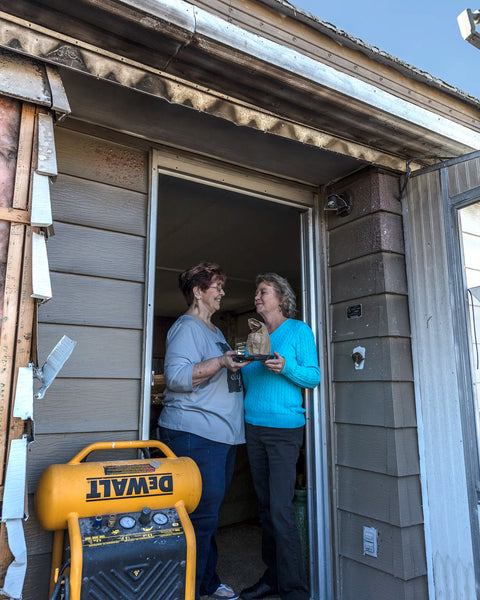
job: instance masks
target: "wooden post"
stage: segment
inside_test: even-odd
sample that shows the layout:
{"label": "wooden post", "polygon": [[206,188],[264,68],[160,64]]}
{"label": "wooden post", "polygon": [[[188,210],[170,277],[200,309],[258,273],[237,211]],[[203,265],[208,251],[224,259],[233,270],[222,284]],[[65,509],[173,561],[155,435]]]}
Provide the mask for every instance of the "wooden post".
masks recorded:
{"label": "wooden post", "polygon": [[[3,315],[0,339],[0,497],[3,497],[3,488],[6,469],[6,462],[11,440],[22,436],[24,429],[24,421],[13,417],[13,403],[18,367],[28,365],[30,358],[34,308],[34,301],[31,297],[31,227],[24,222],[28,219],[28,205],[35,136],[36,109],[32,104],[23,103],[21,114],[15,180],[11,211],[1,211],[0,218],[11,219],[9,236],[3,305]],[[8,544],[5,523],[0,526],[0,581],[3,583],[7,569],[13,559]]]}
{"label": "wooden post", "polygon": [[[12,222],[10,228],[3,308],[3,316],[2,329],[0,335],[0,453],[1,479],[0,483],[3,487],[5,472],[5,459],[7,451],[8,432],[12,393],[12,380],[14,372],[14,358],[16,342],[16,331],[20,298],[21,282],[26,226]],[[22,110],[17,159],[17,166],[12,208],[26,210],[28,205],[31,162],[34,135],[35,111],[34,105],[24,104]]]}

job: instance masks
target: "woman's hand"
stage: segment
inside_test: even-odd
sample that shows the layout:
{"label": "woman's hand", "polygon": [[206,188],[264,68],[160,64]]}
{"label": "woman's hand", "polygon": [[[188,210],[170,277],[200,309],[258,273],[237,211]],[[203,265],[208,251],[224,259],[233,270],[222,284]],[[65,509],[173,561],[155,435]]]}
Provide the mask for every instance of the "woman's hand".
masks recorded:
{"label": "woman's hand", "polygon": [[233,351],[228,351],[224,354],[195,364],[193,368],[192,377],[192,384],[194,387],[204,382],[214,375],[223,368],[226,368],[232,371],[236,371],[246,365],[243,363],[234,362],[232,358],[236,353]]}
{"label": "woman's hand", "polygon": [[233,361],[233,358],[237,353],[233,351],[228,351],[220,357],[219,356],[220,363],[222,366],[234,372],[244,367],[247,363],[243,362],[244,363]]}
{"label": "woman's hand", "polygon": [[276,359],[269,359],[264,362],[265,366],[272,372],[277,374],[281,373],[285,365],[285,358],[279,355],[279,353],[274,351],[273,353]]}

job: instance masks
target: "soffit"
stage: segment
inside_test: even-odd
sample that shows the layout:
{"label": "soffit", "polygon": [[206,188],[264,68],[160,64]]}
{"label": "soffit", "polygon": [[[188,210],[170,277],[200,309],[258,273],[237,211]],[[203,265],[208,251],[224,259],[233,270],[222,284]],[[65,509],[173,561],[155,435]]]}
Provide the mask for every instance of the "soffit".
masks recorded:
{"label": "soffit", "polygon": [[[312,145],[260,131],[254,127],[239,126],[227,119],[223,119],[147,94],[138,94],[134,90],[109,82],[102,81],[68,69],[60,68],[60,74],[71,105],[71,117],[84,123],[69,119],[64,122],[66,126],[99,136],[95,127],[89,127],[86,122],[94,123],[110,130],[106,135],[113,136],[112,131],[123,132],[137,136],[139,146],[147,149],[155,143],[188,150],[204,156],[219,159],[227,163],[238,165],[313,186],[325,185],[336,181],[370,164],[352,157],[321,149]],[[117,142],[131,144],[133,140],[122,140],[120,136]]]}
{"label": "soffit", "polygon": [[[27,53],[34,52],[40,58],[97,76],[84,49],[73,41],[79,40],[119,57],[120,64],[126,59],[158,70],[158,76],[168,75],[227,96],[229,100],[264,110],[267,117],[273,117],[267,125],[252,121],[252,126],[283,136],[287,130],[294,129],[293,134],[287,131],[287,137],[359,158],[371,163],[398,168],[407,160],[417,159],[418,164],[427,165],[441,158],[460,155],[473,149],[468,143],[454,140],[381,111],[376,111],[362,102],[255,58],[205,36],[190,35],[187,26],[174,25],[145,12],[150,4],[147,0],[138,0],[142,10],[137,10],[133,5],[108,1],[84,0],[66,4],[57,0],[46,0],[39,5],[23,0],[19,0],[7,11],[71,37],[72,44],[59,39],[54,47],[32,48],[32,36],[24,32],[21,40],[17,30],[12,38],[4,31],[1,45]],[[239,123],[237,116],[230,118],[224,106],[218,111],[218,101],[214,109],[210,103],[208,111]],[[103,78],[117,81],[123,85],[121,69],[101,74]],[[179,102],[168,90],[165,98],[171,102]],[[376,154],[392,156],[392,161],[383,161]],[[5,8],[6,0],[0,0],[0,8]],[[165,87],[165,83],[156,81],[157,87]],[[275,117],[280,117],[284,122],[276,122]],[[144,82],[144,89],[153,84]],[[192,103],[183,97],[183,103]]]}

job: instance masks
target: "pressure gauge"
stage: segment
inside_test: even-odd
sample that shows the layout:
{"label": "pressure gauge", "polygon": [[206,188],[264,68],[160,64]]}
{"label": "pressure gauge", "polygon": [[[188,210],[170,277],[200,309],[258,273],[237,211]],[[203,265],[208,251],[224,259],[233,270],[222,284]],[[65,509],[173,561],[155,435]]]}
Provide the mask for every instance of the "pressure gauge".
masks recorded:
{"label": "pressure gauge", "polygon": [[168,522],[168,516],[161,512],[158,512],[153,515],[153,520],[156,524],[161,525],[163,525]]}
{"label": "pressure gauge", "polygon": [[122,516],[119,521],[120,526],[124,528],[125,529],[130,529],[134,527],[136,523],[135,519],[131,516],[126,515],[128,516]]}

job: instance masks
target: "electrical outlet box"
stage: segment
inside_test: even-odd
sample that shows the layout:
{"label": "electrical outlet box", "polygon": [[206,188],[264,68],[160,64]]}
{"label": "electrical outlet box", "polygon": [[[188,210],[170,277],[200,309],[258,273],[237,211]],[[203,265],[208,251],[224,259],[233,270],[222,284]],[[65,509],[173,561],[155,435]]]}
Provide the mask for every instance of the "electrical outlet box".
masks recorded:
{"label": "electrical outlet box", "polygon": [[368,556],[377,557],[378,545],[378,530],[372,527],[364,526],[363,529],[363,554]]}

